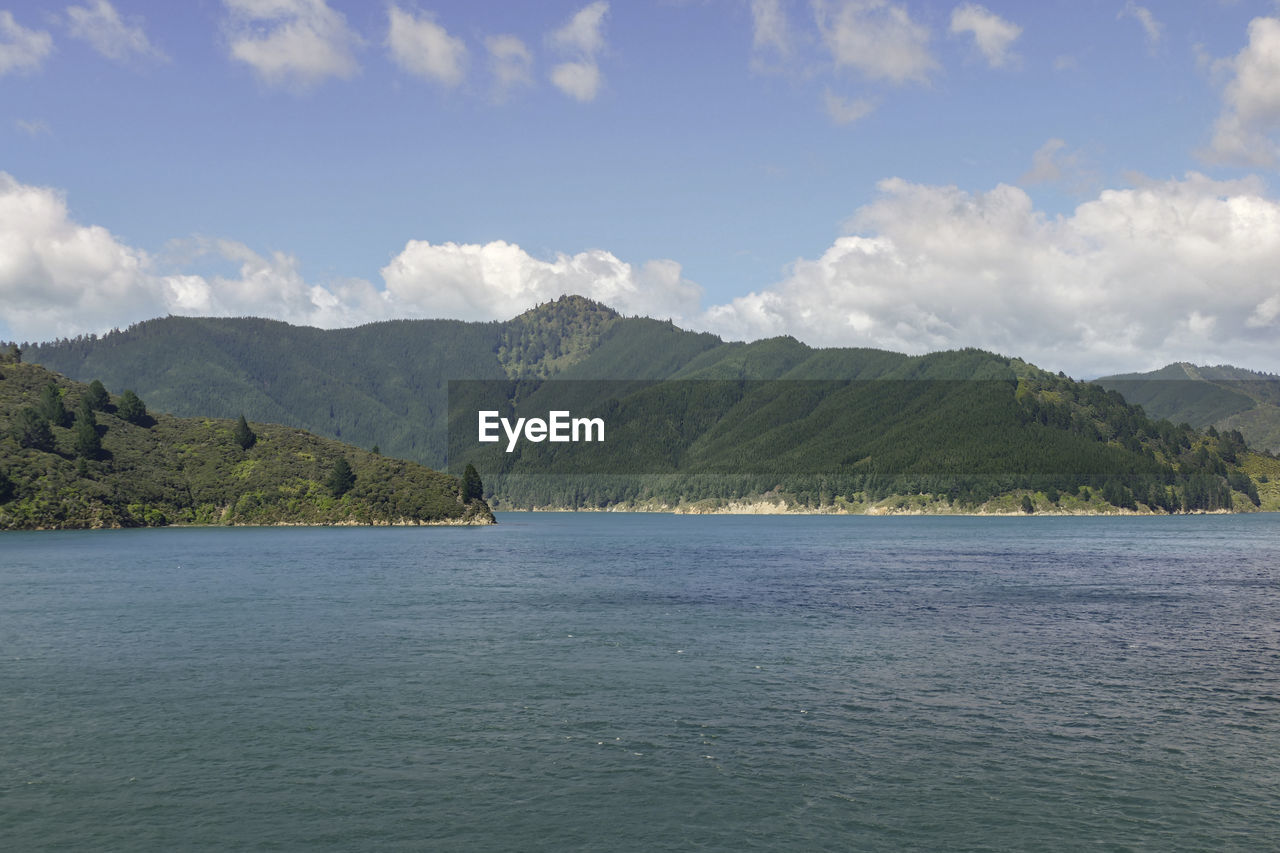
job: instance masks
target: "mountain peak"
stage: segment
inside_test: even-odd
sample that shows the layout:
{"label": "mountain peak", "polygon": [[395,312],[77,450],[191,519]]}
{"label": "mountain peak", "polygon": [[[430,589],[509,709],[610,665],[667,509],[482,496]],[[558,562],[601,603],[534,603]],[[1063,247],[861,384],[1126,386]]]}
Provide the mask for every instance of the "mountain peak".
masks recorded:
{"label": "mountain peak", "polygon": [[585,315],[601,315],[605,319],[616,319],[621,316],[607,305],[577,294],[564,294],[556,299],[545,303],[541,303],[517,316],[515,321],[538,321],[544,318],[562,318]]}
{"label": "mountain peak", "polygon": [[607,306],[579,295],[565,295],[553,301],[541,304],[504,324],[497,350],[499,360],[509,377],[550,377],[582,359],[594,349],[605,332],[622,318],[618,313]]}

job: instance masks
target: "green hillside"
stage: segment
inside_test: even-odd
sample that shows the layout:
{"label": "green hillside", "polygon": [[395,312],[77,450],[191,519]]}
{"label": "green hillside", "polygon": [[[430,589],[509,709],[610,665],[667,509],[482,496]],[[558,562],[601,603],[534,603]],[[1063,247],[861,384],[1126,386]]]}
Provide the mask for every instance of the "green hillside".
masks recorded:
{"label": "green hillside", "polygon": [[1239,430],[1252,448],[1280,452],[1280,377],[1228,365],[1198,366],[1187,363],[1175,363],[1147,373],[1112,375],[1095,380],[1103,387],[1118,391],[1130,402],[1141,407],[1153,417],[1164,418],[1177,423],[1185,422],[1202,429],[1212,425],[1219,430]]}
{"label": "green hillside", "polygon": [[[779,493],[811,508],[875,504],[893,496],[923,496],[954,508],[977,507],[1003,495],[1032,495],[1043,510],[1123,508],[1165,512],[1259,507],[1257,484],[1239,466],[1250,456],[1238,432],[1206,433],[1148,418],[1114,392],[1047,373],[1023,362],[973,350],[886,361],[880,378],[857,380],[746,379],[674,379],[649,382],[461,383],[455,393],[468,396],[451,425],[451,459],[455,470],[466,461],[475,465],[504,501],[518,505],[688,504],[707,499],[734,500]],[[609,430],[607,442],[574,444],[524,443],[509,452],[505,445],[475,442],[475,411],[493,408],[512,420],[563,410],[606,421]],[[700,369],[721,374],[750,354],[751,346],[734,349],[724,370]],[[779,360],[768,373],[791,375],[798,365],[790,357]],[[781,343],[784,355],[798,356],[790,344]]]}
{"label": "green hillside", "polygon": [[[953,505],[975,505],[1009,494],[1034,498],[1032,508],[1115,506],[1176,510],[1256,507],[1257,484],[1240,471],[1247,452],[1241,430],[1223,427],[1208,434],[1145,413],[1101,387],[1049,374],[1021,361],[973,349],[917,356],[860,348],[815,349],[789,337],[735,343],[647,318],[626,318],[591,300],[569,295],[505,322],[398,321],[327,331],[256,319],[168,318],[144,322],[122,332],[27,347],[27,357],[81,379],[100,377],[113,387],[134,387],[153,405],[183,415],[277,421],[439,468],[474,460],[502,499],[520,504],[603,505],[653,500],[666,504],[784,493],[819,505],[869,503],[894,495],[932,495]],[[494,447],[450,447],[449,432],[475,437],[475,420],[448,424],[450,380],[487,380],[491,386],[452,391],[478,395],[453,411],[471,418],[483,397],[497,393],[494,408],[540,415],[571,397],[577,412],[608,407],[612,424],[609,447],[536,446],[511,456]],[[1212,413],[1236,406],[1228,417],[1248,416],[1247,395],[1201,379],[1202,397],[1192,404]]]}
{"label": "green hillside", "polygon": [[256,423],[239,429],[236,421],[209,418],[183,419],[149,411],[132,396],[94,395],[94,387],[68,380],[38,365],[0,362],[0,529],[156,526],[171,524],[281,524],[488,523],[493,517],[483,501],[461,502],[459,479],[412,463],[380,456],[290,427]]}

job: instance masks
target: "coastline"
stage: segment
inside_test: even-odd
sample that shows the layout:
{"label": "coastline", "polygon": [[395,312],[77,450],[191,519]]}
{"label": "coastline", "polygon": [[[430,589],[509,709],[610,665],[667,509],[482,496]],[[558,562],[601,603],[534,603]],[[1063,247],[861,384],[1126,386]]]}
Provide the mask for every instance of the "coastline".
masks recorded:
{"label": "coastline", "polygon": [[1280,507],[1257,508],[1248,503],[1248,509],[1216,510],[1197,510],[1176,513],[1139,509],[1089,507],[1041,509],[1028,513],[1016,508],[1008,509],[987,506],[958,508],[947,504],[935,504],[930,507],[889,505],[889,501],[859,507],[854,505],[818,507],[806,507],[761,499],[753,501],[731,501],[719,506],[704,506],[705,502],[672,505],[663,503],[619,504],[606,507],[539,506],[531,507],[499,505],[494,512],[567,512],[693,515],[764,515],[889,517],[906,516],[1007,517],[1157,517],[1175,515],[1239,515],[1280,512]]}

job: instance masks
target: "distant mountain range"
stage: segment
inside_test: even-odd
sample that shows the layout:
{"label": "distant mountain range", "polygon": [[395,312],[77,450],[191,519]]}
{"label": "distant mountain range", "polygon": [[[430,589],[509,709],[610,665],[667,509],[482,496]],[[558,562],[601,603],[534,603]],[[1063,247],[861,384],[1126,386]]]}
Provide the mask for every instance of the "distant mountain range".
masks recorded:
{"label": "distant mountain range", "polygon": [[1207,434],[1150,419],[1116,394],[989,352],[965,350],[917,356],[860,348],[813,349],[788,336],[740,344],[647,318],[626,317],[583,297],[567,296],[504,322],[474,323],[447,320],[391,321],[349,329],[321,330],[254,318],[166,318],[143,322],[121,332],[28,346],[25,358],[73,377],[136,390],[155,409],[186,415],[284,423],[438,468],[462,459],[448,456],[449,380],[489,380],[504,395],[497,404],[513,412],[555,397],[542,380],[650,380],[634,386],[595,385],[596,402],[622,418],[608,451],[597,451],[603,467],[624,447],[634,464],[622,479],[562,476],[554,487],[517,488],[515,475],[556,470],[558,457],[541,444],[523,455],[475,452],[475,460],[501,476],[485,480],[510,502],[577,506],[656,501],[669,504],[784,492],[800,504],[867,506],[897,494],[967,506],[1025,496],[1024,509],[1088,509],[1139,505],[1163,511],[1257,504],[1257,487],[1245,472],[1255,461],[1237,432]]}
{"label": "distant mountain range", "polygon": [[1252,448],[1280,452],[1280,376],[1227,365],[1199,366],[1188,363],[1175,363],[1147,373],[1122,374],[1098,378],[1095,382],[1105,388],[1120,392],[1128,402],[1141,406],[1150,416],[1203,429],[1212,426],[1219,430],[1239,430]]}

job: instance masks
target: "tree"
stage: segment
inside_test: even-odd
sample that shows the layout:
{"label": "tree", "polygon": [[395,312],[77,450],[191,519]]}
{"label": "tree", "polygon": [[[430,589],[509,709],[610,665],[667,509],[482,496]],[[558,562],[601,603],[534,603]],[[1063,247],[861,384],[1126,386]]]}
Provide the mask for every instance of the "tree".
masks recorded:
{"label": "tree", "polygon": [[117,411],[118,416],[131,423],[142,425],[146,422],[148,415],[144,403],[133,390],[125,390],[121,396]]}
{"label": "tree", "polygon": [[77,413],[74,431],[74,444],[76,452],[82,459],[97,459],[102,450],[100,437],[98,433],[96,419],[91,409],[84,405]]}
{"label": "tree", "polygon": [[5,503],[12,497],[16,490],[16,485],[9,477],[6,472],[0,470],[0,503]]}
{"label": "tree", "polygon": [[1034,513],[1034,506],[1029,496],[1023,494],[1021,502],[1021,510],[1028,515]]}
{"label": "tree", "polygon": [[105,411],[109,403],[109,395],[101,381],[96,379],[91,382],[87,392],[82,399],[87,401],[88,405],[92,410],[99,411]]}
{"label": "tree", "polygon": [[57,426],[69,426],[71,418],[62,400],[62,393],[55,383],[50,382],[43,390],[37,403],[36,410],[49,424]]}
{"label": "tree", "polygon": [[256,434],[249,426],[243,414],[241,414],[234,430],[234,439],[241,448],[246,451],[252,447],[256,442],[257,438]]}
{"label": "tree", "polygon": [[467,463],[461,482],[461,495],[464,502],[469,502],[482,499],[483,487],[481,478],[473,464]]}
{"label": "tree", "polygon": [[326,486],[334,498],[340,498],[354,486],[356,477],[345,457],[339,457],[325,482]]}
{"label": "tree", "polygon": [[54,438],[48,421],[34,408],[28,406],[23,408],[13,419],[10,426],[10,433],[21,447],[49,452],[54,449]]}
{"label": "tree", "polygon": [[11,343],[7,349],[4,359],[16,364],[21,363],[22,355],[22,351],[17,343]]}

